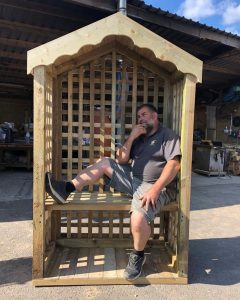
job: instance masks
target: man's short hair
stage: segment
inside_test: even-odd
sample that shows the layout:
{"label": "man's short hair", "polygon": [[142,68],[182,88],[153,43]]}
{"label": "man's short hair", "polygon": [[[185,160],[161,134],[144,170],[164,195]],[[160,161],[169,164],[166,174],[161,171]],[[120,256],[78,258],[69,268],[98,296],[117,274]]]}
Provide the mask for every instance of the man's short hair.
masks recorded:
{"label": "man's short hair", "polygon": [[137,114],[139,110],[143,108],[147,108],[152,112],[156,112],[158,115],[158,109],[157,111],[156,107],[151,104],[147,103],[145,103],[137,107]]}

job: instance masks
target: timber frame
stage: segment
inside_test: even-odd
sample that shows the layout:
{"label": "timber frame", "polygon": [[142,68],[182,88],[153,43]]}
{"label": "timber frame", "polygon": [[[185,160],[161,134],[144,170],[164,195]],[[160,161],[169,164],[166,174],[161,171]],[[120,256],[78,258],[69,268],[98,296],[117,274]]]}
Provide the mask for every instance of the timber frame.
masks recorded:
{"label": "timber frame", "polygon": [[[123,142],[131,129],[131,124],[136,123],[136,106],[148,102],[157,106],[160,112],[159,116],[164,125],[173,128],[181,137],[182,157],[177,202],[165,207],[152,226],[152,234],[149,243],[150,251],[149,260],[153,260],[144,276],[132,283],[136,284],[151,283],[187,283],[188,267],[189,214],[190,202],[192,141],[196,83],[202,81],[202,62],[196,58],[123,15],[117,13],[34,49],[28,52],[28,73],[34,74],[34,193],[33,216],[33,278],[36,285],[130,284],[121,277],[127,251],[132,245],[128,212],[130,205],[129,199],[111,190],[106,192],[102,180],[98,185],[90,186],[86,192],[72,194],[65,205],[56,205],[45,192],[44,176],[47,171],[51,171],[57,179],[63,177],[70,179],[81,169],[95,162],[97,157],[110,156],[114,158],[117,144]],[[62,270],[69,259],[75,261],[74,269]],[[95,258],[103,260],[100,268],[95,267]],[[82,258],[87,258],[88,266],[81,266]],[[160,267],[152,271],[150,266],[155,264]],[[159,258],[160,252],[164,259],[160,262]],[[115,258],[115,265],[110,264]]]}

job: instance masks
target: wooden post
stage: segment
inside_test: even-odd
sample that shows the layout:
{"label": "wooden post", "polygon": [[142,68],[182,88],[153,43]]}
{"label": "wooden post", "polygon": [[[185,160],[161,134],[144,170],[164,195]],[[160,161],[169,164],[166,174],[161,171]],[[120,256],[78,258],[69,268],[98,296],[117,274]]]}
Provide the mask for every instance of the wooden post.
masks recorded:
{"label": "wooden post", "polygon": [[45,248],[45,238],[44,234],[45,220],[44,204],[45,196],[45,186],[44,182],[45,174],[45,137],[46,135],[45,130],[46,88],[46,71],[43,66],[39,66],[34,69],[34,169],[33,198],[33,269],[33,279],[42,278],[43,276],[43,267]]}
{"label": "wooden post", "polygon": [[180,277],[187,277],[188,271],[188,255],[189,233],[189,223],[190,201],[191,177],[192,155],[193,129],[195,100],[196,79],[193,75],[186,74],[184,79],[183,94],[182,118],[181,139],[181,151],[182,151],[180,188],[180,208],[179,219],[178,242],[177,246],[178,268],[178,273]]}

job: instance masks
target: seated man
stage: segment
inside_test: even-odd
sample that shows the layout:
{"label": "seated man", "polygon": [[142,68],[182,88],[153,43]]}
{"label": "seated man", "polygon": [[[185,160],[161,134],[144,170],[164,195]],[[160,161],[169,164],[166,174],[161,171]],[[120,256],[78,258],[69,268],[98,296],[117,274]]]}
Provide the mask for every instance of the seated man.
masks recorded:
{"label": "seated man", "polygon": [[[117,152],[116,161],[109,158],[103,158],[79,173],[72,181],[68,182],[52,180],[48,173],[46,179],[46,191],[59,203],[64,203],[70,193],[76,190],[81,191],[84,186],[92,184],[105,175],[110,181],[110,186],[121,192],[132,195],[131,216],[131,230],[133,235],[134,249],[129,258],[129,261],[124,273],[124,278],[128,280],[133,280],[137,278],[141,275],[142,267],[145,261],[144,250],[146,244],[150,236],[151,231],[149,223],[152,221],[163,205],[176,199],[176,185],[175,178],[180,168],[180,159],[181,155],[179,141],[179,137],[170,129],[161,127],[158,118],[158,114],[156,108],[149,104],[144,104],[137,108],[137,125],[132,130],[124,145]],[[133,159],[131,165],[128,164],[129,159]]]}

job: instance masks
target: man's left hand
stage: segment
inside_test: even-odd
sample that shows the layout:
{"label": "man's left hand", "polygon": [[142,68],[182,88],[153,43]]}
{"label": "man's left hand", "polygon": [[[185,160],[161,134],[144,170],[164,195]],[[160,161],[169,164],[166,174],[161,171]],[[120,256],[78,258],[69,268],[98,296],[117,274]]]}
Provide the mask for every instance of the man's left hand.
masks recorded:
{"label": "man's left hand", "polygon": [[153,210],[157,209],[156,208],[157,201],[159,197],[159,193],[154,192],[156,191],[149,190],[149,191],[145,193],[141,198],[140,196],[140,200],[142,201],[141,207],[144,207],[145,206],[147,212],[149,208],[149,205],[151,205]]}

